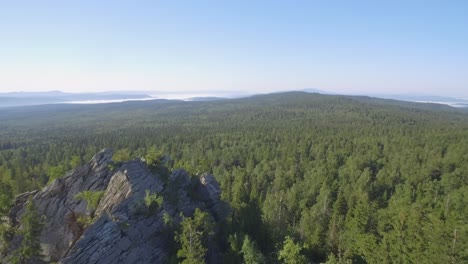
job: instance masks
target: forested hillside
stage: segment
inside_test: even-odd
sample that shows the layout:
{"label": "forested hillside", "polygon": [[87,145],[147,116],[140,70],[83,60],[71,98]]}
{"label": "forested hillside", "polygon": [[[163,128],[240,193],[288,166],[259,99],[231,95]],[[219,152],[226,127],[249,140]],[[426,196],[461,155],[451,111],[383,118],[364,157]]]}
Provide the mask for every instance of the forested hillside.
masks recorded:
{"label": "forested hillside", "polygon": [[[128,160],[134,157],[144,157],[150,153],[171,157],[167,165],[172,169],[183,168],[195,176],[211,172],[221,184],[222,198],[232,206],[225,235],[223,263],[303,263],[312,262],[349,263],[468,263],[468,112],[434,104],[420,104],[370,98],[297,93],[281,93],[240,99],[205,102],[187,102],[162,100],[95,105],[52,105],[2,109],[0,113],[0,215],[6,215],[16,194],[40,188],[71,169],[88,161],[95,153],[106,147],[114,148],[114,160]],[[2,230],[4,240],[9,233]]]}

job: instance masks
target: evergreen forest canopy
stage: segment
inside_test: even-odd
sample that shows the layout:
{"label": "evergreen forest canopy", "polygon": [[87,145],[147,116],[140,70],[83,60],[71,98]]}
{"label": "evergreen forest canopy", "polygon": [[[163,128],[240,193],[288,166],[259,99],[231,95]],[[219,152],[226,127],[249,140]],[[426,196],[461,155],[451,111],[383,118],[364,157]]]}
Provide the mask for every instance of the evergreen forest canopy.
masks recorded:
{"label": "evergreen forest canopy", "polygon": [[248,98],[207,102],[189,102],[162,100],[94,105],[52,105],[2,109],[0,113],[0,215],[6,215],[17,194],[41,187],[87,161],[97,152],[106,147],[114,148],[114,160],[124,160],[136,157],[168,155],[170,168],[185,168],[194,176],[211,171],[222,186],[222,198],[232,206],[232,213],[227,220],[225,263],[303,263],[312,262],[345,263],[468,263],[468,112],[434,104],[422,104],[370,98],[311,94],[294,92],[257,96]]}

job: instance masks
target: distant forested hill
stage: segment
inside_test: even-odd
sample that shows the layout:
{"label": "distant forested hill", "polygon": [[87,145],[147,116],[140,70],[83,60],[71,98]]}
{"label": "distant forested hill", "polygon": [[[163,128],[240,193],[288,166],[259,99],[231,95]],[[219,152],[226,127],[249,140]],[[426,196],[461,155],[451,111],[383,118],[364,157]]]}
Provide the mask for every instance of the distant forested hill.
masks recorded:
{"label": "distant forested hill", "polygon": [[468,112],[445,106],[361,97],[312,94],[294,92],[249,97],[244,99],[191,102],[161,100],[94,105],[54,105],[0,109],[0,191],[0,214],[6,212],[14,194],[42,187],[50,180],[83,163],[104,147],[111,147],[120,157],[142,157],[153,146],[161,153],[171,156],[169,164],[171,168],[184,168],[194,175],[212,172],[221,184],[222,196],[233,208],[226,231],[223,249],[225,263],[238,263],[251,259],[267,263],[308,260],[316,262],[345,263],[348,259],[356,263],[468,263]]}

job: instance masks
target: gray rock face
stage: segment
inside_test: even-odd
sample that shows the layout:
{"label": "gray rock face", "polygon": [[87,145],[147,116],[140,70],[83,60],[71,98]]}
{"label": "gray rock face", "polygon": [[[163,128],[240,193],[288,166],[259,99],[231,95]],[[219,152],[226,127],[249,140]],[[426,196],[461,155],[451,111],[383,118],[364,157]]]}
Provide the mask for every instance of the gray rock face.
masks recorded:
{"label": "gray rock face", "polygon": [[[56,180],[39,192],[27,193],[18,197],[15,206],[9,215],[13,225],[18,225],[20,217],[24,212],[23,208],[28,198],[32,196],[38,212],[46,218],[46,224],[43,229],[40,239],[43,249],[44,260],[63,263],[163,263],[167,262],[173,241],[173,232],[164,219],[171,219],[174,224],[181,221],[180,213],[186,216],[192,215],[196,208],[200,208],[210,213],[213,218],[217,220],[226,216],[229,209],[220,199],[220,187],[212,175],[206,175],[193,179],[183,170],[176,170],[163,179],[161,175],[151,173],[145,164],[138,159],[117,165],[112,162],[112,150],[106,149],[94,156],[89,163],[68,173],[65,177]],[[102,196],[96,208],[88,208],[85,200],[79,200],[74,197],[82,191],[102,192]],[[149,206],[145,199],[149,195],[164,198],[162,204]],[[91,223],[84,224],[82,219],[93,219]],[[209,252],[216,255],[216,248],[209,248]]]}

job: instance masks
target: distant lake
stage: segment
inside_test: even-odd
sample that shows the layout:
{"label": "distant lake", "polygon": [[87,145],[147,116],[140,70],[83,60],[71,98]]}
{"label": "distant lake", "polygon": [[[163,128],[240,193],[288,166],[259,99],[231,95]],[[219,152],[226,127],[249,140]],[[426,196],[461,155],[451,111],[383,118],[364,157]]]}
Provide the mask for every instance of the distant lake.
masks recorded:
{"label": "distant lake", "polygon": [[[132,98],[117,99],[101,100],[84,100],[70,101],[58,102],[61,104],[96,104],[113,103],[117,103],[131,101],[146,101],[158,99],[179,100],[189,101],[193,98],[214,97],[219,97],[219,94],[211,94],[189,93],[170,93],[166,94],[149,95],[153,97],[141,98],[136,98],[138,99]],[[459,108],[463,108],[468,107],[468,103],[465,101],[454,101],[450,102],[444,101],[412,101],[419,103],[431,103],[447,105],[453,107]],[[237,96],[228,95],[224,94],[225,98],[234,98]]]}
{"label": "distant lake", "polygon": [[146,101],[158,99],[162,99],[160,98],[153,97],[150,97],[146,98],[141,98],[137,99],[133,98],[123,99],[119,99],[99,100],[86,100],[70,101],[58,102],[58,104],[96,104],[113,103],[117,103],[131,101]]}
{"label": "distant lake", "polygon": [[236,94],[225,94],[193,93],[160,93],[158,94],[148,94],[152,97],[145,98],[141,98],[135,99],[136,98],[120,99],[98,100],[83,100],[69,101],[57,102],[60,104],[95,104],[112,103],[116,103],[130,101],[145,101],[158,99],[177,100],[190,101],[194,98],[201,98],[222,97],[229,98],[242,97]]}
{"label": "distant lake", "polygon": [[468,103],[466,102],[462,102],[458,101],[450,102],[432,101],[416,101],[414,102],[423,103],[430,103],[441,104],[448,105],[453,107],[460,108],[468,107]]}

